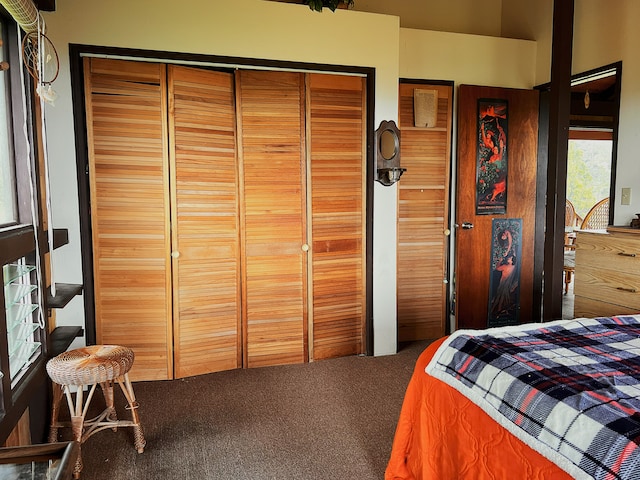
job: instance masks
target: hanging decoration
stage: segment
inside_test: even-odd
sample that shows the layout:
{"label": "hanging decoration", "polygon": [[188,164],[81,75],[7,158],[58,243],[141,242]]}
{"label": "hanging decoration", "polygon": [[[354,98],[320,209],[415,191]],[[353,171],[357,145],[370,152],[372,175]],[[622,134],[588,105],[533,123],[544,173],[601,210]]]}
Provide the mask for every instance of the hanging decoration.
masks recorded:
{"label": "hanging decoration", "polygon": [[436,126],[437,122],[438,98],[438,91],[434,89],[414,89],[414,126],[424,128],[432,128]]}
{"label": "hanging decoration", "polygon": [[508,107],[507,100],[487,99],[478,99],[478,105],[476,180],[476,215],[495,214],[505,214],[507,205],[508,143]]}
{"label": "hanging decoration", "polygon": [[51,40],[44,33],[36,32],[27,33],[22,40],[22,47],[23,61],[30,75],[36,80],[37,84],[36,93],[45,101],[53,105],[57,95],[53,89],[52,84],[57,78],[59,71],[59,59],[58,54]]}
{"label": "hanging decoration", "polygon": [[507,219],[492,219],[492,230],[489,301],[488,314],[488,327],[493,327],[517,324],[519,319],[520,309],[520,288],[521,256],[522,218]]}

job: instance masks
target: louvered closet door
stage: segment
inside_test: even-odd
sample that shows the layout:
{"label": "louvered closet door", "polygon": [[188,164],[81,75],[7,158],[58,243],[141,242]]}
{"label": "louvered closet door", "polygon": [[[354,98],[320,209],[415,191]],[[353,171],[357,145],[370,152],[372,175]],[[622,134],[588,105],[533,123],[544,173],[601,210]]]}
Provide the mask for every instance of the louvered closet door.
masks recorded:
{"label": "louvered closet door", "polygon": [[135,360],[131,375],[132,379],[169,379],[172,375],[171,309],[169,249],[169,201],[165,194],[168,188],[165,66],[158,64],[90,58],[85,58],[84,62],[93,245],[97,343],[125,345],[134,348]]}
{"label": "louvered closet door", "polygon": [[364,241],[366,237],[364,212],[365,172],[365,80],[360,77],[318,74],[308,74],[308,111],[310,142],[312,245],[312,277],[313,307],[312,311],[313,359],[321,359],[362,353],[364,349],[364,331],[365,309]]}
{"label": "louvered closet door", "polygon": [[178,66],[168,66],[170,118],[173,283],[175,377],[182,377],[241,367],[240,304],[240,267],[239,254],[234,84],[233,74]]}
{"label": "louvered closet door", "polygon": [[249,367],[305,362],[307,358],[306,254],[303,250],[306,241],[305,202],[303,75],[289,72],[239,71],[237,75],[237,94],[242,171],[244,180],[242,206],[244,238],[244,255],[243,290],[245,306],[245,365]]}
{"label": "louvered closet door", "polygon": [[[400,83],[400,96],[401,163],[407,170],[398,184],[399,194],[398,233],[398,282],[397,289],[398,341],[408,341],[440,337],[445,334],[446,307],[446,273],[448,240],[444,233],[448,226],[448,208],[452,109],[452,87],[448,85],[435,85]],[[414,127],[414,89],[436,90],[438,94],[436,126],[432,128]]]}

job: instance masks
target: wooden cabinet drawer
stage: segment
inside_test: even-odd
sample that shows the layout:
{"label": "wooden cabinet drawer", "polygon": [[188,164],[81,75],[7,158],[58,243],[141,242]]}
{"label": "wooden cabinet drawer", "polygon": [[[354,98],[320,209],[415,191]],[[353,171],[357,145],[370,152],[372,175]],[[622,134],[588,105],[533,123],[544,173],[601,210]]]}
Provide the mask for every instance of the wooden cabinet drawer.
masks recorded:
{"label": "wooden cabinet drawer", "polygon": [[581,263],[577,259],[575,276],[576,280],[575,287],[575,294],[581,296],[617,305],[623,305],[633,309],[640,311],[640,276],[638,271],[634,274],[621,271],[604,268],[598,265]]}
{"label": "wooden cabinet drawer", "polygon": [[576,243],[576,265],[580,267],[584,265],[620,272],[624,272],[635,275],[640,274],[640,244],[639,239],[632,236],[605,234],[599,234],[579,232]]}
{"label": "wooden cabinet drawer", "polygon": [[596,300],[577,295],[575,296],[574,313],[574,318],[608,317],[616,315],[631,315],[640,313],[639,310]]}

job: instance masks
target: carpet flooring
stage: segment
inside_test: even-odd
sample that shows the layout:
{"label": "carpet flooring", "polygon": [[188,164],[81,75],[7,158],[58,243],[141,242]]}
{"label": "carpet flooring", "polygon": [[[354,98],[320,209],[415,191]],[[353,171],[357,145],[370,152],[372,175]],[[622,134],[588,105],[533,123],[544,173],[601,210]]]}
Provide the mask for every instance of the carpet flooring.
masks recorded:
{"label": "carpet flooring", "polygon": [[[319,480],[337,479],[370,480],[383,478],[404,394],[416,360],[429,341],[405,345],[396,355],[377,357],[354,356],[303,364],[228,371],[171,381],[137,382],[134,386],[147,443],[144,453],[138,454],[134,448],[131,429],[107,430],[96,433],[83,446],[84,469],[81,478],[86,480],[127,479],[145,480],[176,479],[184,480],[207,479],[260,480],[274,479]],[[122,395],[118,389],[116,401],[120,418],[125,418]],[[103,408],[101,395],[95,397],[96,408]]]}

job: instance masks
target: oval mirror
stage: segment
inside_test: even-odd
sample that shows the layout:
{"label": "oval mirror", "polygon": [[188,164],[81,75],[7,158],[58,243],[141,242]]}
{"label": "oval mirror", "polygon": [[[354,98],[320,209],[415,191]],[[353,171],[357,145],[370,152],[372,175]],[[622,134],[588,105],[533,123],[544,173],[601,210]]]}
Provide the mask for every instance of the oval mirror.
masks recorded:
{"label": "oval mirror", "polygon": [[396,134],[391,130],[384,130],[381,134],[379,139],[380,145],[380,152],[382,156],[385,160],[389,160],[395,157],[397,153],[398,143]]}

